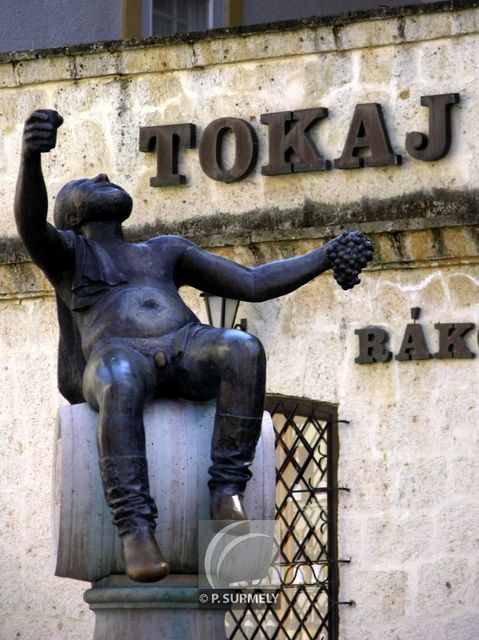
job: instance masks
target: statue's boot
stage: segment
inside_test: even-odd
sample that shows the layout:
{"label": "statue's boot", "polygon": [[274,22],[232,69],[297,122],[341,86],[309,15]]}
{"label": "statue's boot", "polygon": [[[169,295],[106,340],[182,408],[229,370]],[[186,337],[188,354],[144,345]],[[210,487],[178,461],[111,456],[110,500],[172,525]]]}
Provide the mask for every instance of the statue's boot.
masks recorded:
{"label": "statue's boot", "polygon": [[100,458],[100,468],[106,501],[113,515],[113,524],[117,527],[122,545],[127,576],[133,580],[141,582],[154,582],[163,579],[169,573],[169,566],[162,555],[154,534],[156,526],[157,508],[150,495],[149,488],[147,460],[144,456],[113,456]]}
{"label": "statue's boot", "polygon": [[218,522],[218,529],[234,522],[246,521],[248,519],[243,506],[243,499],[246,485],[252,474],[250,468],[253,460],[257,442],[261,432],[262,418],[238,416],[217,413],[215,419],[211,453],[212,464],[209,471],[211,477],[208,483],[211,497],[210,509],[211,519]]}

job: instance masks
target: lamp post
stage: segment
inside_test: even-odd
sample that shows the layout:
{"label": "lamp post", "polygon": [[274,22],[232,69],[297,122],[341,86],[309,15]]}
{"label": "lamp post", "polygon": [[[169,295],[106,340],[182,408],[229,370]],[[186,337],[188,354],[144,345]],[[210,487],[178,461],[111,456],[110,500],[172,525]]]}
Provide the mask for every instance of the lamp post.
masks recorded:
{"label": "lamp post", "polygon": [[209,322],[213,327],[222,328],[233,328],[245,331],[247,330],[247,321],[244,317],[239,323],[235,325],[235,320],[239,304],[238,300],[220,297],[206,293],[200,294],[204,299]]}

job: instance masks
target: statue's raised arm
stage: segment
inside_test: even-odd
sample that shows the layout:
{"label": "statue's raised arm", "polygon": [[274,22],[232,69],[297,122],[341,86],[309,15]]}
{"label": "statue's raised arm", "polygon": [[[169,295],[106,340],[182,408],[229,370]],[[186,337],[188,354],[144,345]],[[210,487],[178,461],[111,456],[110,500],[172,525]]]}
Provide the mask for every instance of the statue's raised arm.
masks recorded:
{"label": "statue's raised arm", "polygon": [[15,195],[14,211],[18,232],[26,248],[33,259],[49,276],[54,278],[67,258],[67,248],[61,237],[52,225],[47,222],[48,202],[47,192],[41,166],[41,154],[49,151],[55,147],[57,130],[63,122],[63,118],[55,111],[42,109],[33,112],[26,122],[23,131],[21,161]]}

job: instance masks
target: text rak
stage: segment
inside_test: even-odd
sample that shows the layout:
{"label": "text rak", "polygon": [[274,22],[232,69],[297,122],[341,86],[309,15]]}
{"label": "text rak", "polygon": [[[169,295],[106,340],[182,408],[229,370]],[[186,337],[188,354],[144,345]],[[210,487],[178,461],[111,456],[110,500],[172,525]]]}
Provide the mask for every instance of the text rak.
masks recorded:
{"label": "text rak", "polygon": [[[433,328],[437,331],[438,349],[434,353],[430,351],[423,326],[417,323],[420,315],[420,308],[414,306],[411,310],[411,317],[414,322],[406,325],[405,331],[400,348],[394,359],[399,361],[426,360],[431,358],[446,359],[469,359],[475,357],[475,353],[471,350],[466,342],[466,337],[475,327],[474,323],[435,323]],[[383,363],[391,361],[393,354],[389,348],[389,334],[387,330],[378,326],[370,326],[354,331],[359,339],[359,354],[354,361],[359,364]]]}
{"label": "text rak", "polygon": [[[261,167],[262,174],[268,176],[293,173],[328,170],[332,167],[339,169],[350,169],[401,164],[401,157],[392,150],[381,106],[377,103],[356,104],[341,156],[331,161],[321,155],[311,134],[313,127],[328,117],[328,109],[323,107],[262,114],[260,120],[268,129],[269,163]],[[199,160],[203,172],[214,180],[229,183],[244,179],[254,168],[258,155],[258,137],[254,128],[245,120],[234,117],[223,117],[210,122],[205,128],[198,145]],[[157,174],[149,180],[152,187],[160,187],[186,184],[186,176],[179,173],[178,168],[181,151],[186,148],[196,148],[196,126],[191,123],[141,127],[139,147],[142,152],[151,152],[156,150]],[[432,161],[445,157],[450,147],[451,139],[451,106],[459,102],[459,93],[421,96],[421,104],[429,109],[429,130],[427,134],[413,131],[406,135],[405,144],[408,154],[417,160]],[[224,158],[225,134],[232,134],[235,141],[234,159],[227,168]]]}

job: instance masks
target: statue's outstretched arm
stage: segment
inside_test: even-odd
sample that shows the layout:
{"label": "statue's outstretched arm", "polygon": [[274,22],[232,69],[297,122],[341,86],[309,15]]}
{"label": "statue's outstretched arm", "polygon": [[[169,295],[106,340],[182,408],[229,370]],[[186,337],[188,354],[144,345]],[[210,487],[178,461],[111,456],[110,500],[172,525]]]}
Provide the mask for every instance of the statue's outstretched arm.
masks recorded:
{"label": "statue's outstretched arm", "polygon": [[37,110],[26,121],[23,133],[21,161],[15,195],[14,209],[17,228],[24,245],[34,261],[49,275],[54,276],[61,271],[67,251],[66,246],[57,230],[47,222],[48,200],[47,193],[41,166],[41,153],[50,151],[56,144],[56,132],[63,120],[56,111],[46,110]]}
{"label": "statue's outstretched arm", "polygon": [[204,251],[192,243],[189,243],[179,263],[179,283],[189,285],[213,294],[253,302],[260,302],[289,293],[305,284],[328,269],[333,269],[335,278],[344,289],[349,289],[359,283],[359,275],[361,271],[373,257],[373,245],[367,237],[357,232],[346,232],[325,245],[305,255],[269,263],[253,268],[248,268],[226,259]]}

